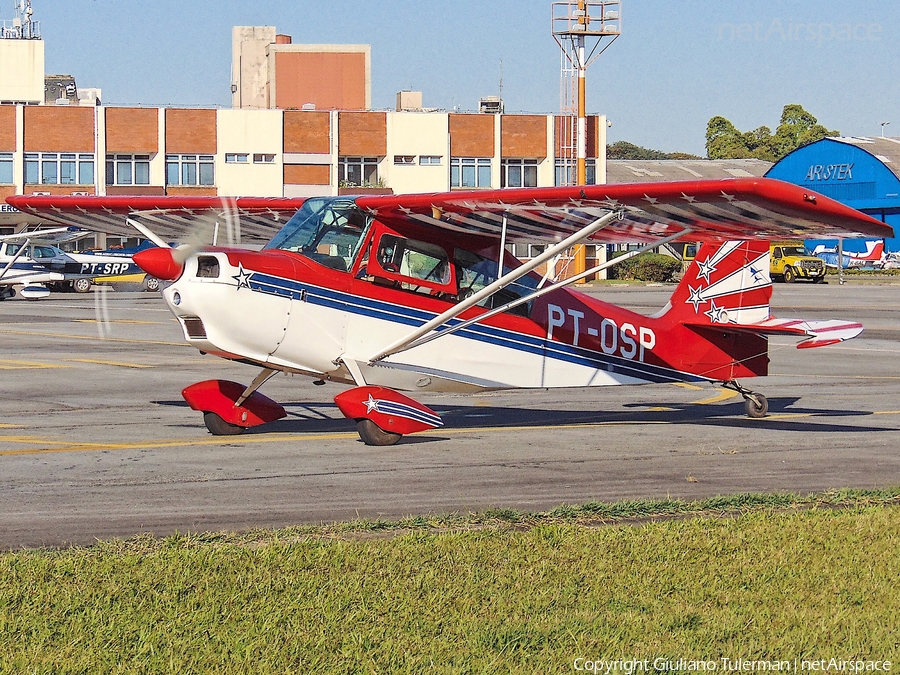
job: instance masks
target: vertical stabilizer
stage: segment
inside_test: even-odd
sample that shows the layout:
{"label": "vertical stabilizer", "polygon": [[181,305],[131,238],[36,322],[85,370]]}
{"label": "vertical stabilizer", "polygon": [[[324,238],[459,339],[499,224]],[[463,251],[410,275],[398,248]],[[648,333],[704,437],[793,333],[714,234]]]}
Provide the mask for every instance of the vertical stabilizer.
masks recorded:
{"label": "vertical stabilizer", "polygon": [[769,269],[769,243],[765,241],[730,241],[719,244],[703,244],[672,297],[668,314],[686,323],[697,325],[735,324],[739,325],[754,324],[767,320],[770,314],[769,306],[772,290]]}

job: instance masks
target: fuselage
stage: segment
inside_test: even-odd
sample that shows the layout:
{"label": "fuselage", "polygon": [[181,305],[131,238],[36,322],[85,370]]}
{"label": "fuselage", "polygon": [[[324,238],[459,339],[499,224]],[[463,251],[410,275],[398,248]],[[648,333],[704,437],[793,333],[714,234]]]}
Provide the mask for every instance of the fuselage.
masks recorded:
{"label": "fuselage", "polygon": [[79,253],[67,253],[55,246],[43,244],[27,244],[12,242],[0,242],[0,272],[8,267],[0,280],[3,284],[20,283],[55,283],[81,278],[89,278],[137,273],[141,271],[129,256],[109,254]]}
{"label": "fuselage", "polygon": [[[472,391],[481,389],[565,387],[731,379],[761,374],[759,343],[742,359],[734,359],[730,336],[702,336],[679,320],[676,311],[650,318],[563,287],[453,333],[373,362],[379,352],[498,277],[497,245],[465,235],[456,240],[419,231],[399,232],[371,220],[357,224],[336,218],[335,236],[322,236],[321,221],[313,234],[294,224],[294,218],[264,251],[208,250],[188,258],[179,277],[162,294],[181,323],[187,340],[201,351],[262,366],[339,381],[371,384],[406,390]],[[486,301],[449,320],[439,332],[537,288],[541,278],[529,274]],[[504,272],[519,262],[506,254]]]}

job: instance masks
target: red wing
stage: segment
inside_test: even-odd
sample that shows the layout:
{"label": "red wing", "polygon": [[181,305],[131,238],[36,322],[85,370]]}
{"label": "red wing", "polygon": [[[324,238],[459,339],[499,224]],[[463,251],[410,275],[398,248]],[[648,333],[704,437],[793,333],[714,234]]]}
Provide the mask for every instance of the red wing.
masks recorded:
{"label": "red wing", "polygon": [[[623,218],[592,237],[599,242],[653,242],[691,227],[685,241],[815,238],[866,235],[879,238],[894,237],[890,227],[843,204],[791,184],[767,178],[740,178],[736,179],[548,188],[531,188],[440,193],[357,197],[355,203],[387,224],[400,227],[408,221],[460,234],[499,237],[506,217],[508,242],[558,242],[612,210],[622,210]],[[59,223],[127,236],[134,234],[123,216],[134,215],[165,239],[176,239],[197,225],[197,220],[226,226],[239,222],[243,239],[267,241],[306,200],[299,198],[253,198],[126,196],[119,197],[15,196],[6,200],[16,208]]]}
{"label": "red wing", "polygon": [[735,179],[545,188],[533,188],[456,192],[432,194],[357,197],[357,204],[388,224],[400,225],[411,220],[420,224],[468,234],[499,237],[504,216],[507,220],[507,240],[513,242],[560,241],[612,210],[622,210],[624,218],[594,235],[593,239],[606,242],[653,242],[689,227],[693,231],[683,239],[691,241],[765,239],[795,239],[866,235],[881,238],[894,236],[892,228],[841,203],[791,184],[764,178]]}
{"label": "red wing", "polygon": [[227,228],[239,227],[242,241],[268,241],[303,204],[305,198],[138,196],[43,196],[14,196],[6,199],[10,204],[21,211],[34,214],[54,222],[82,227],[89,230],[122,236],[135,236],[135,230],[127,224],[126,217],[136,217],[162,238],[168,240],[179,240],[185,233],[195,231],[199,224],[209,226],[219,225],[220,235],[224,240]]}

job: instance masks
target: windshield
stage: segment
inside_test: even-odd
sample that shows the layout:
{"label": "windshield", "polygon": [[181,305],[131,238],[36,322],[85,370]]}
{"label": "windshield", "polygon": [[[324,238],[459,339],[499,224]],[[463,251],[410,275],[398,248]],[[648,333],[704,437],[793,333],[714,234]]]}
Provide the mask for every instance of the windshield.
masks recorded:
{"label": "windshield", "polygon": [[306,201],[301,208],[266,246],[265,249],[278,249],[297,252],[323,265],[344,271],[349,270],[358,249],[369,220],[356,206],[353,200],[342,198],[311,198]]}
{"label": "windshield", "polygon": [[784,255],[789,256],[806,256],[805,248],[800,246],[785,246],[782,247]]}

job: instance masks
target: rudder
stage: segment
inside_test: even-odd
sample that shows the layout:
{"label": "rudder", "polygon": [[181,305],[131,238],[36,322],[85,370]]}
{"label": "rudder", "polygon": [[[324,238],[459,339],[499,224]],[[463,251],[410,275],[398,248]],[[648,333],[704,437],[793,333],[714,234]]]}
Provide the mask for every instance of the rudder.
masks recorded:
{"label": "rudder", "polygon": [[770,315],[769,305],[772,292],[772,286],[769,270],[769,241],[729,241],[718,244],[703,244],[671,298],[668,316],[692,325],[755,324],[767,320]]}

